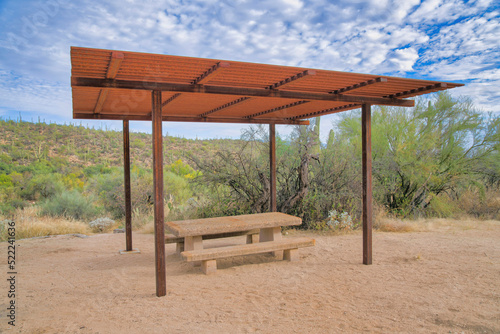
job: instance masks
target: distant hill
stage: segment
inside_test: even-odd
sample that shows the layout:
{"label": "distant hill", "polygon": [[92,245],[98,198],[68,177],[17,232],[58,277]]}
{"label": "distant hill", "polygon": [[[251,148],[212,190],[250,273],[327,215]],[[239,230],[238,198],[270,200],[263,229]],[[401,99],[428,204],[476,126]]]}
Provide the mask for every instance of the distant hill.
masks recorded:
{"label": "distant hill", "polygon": [[[47,161],[51,164],[72,169],[80,169],[96,165],[108,167],[123,166],[123,135],[121,131],[94,129],[72,124],[68,125],[26,122],[0,119],[0,164],[13,166],[27,166],[37,162]],[[164,164],[170,164],[180,159],[184,161],[191,155],[198,159],[209,160],[214,156],[214,152],[223,149],[237,150],[241,144],[241,140],[224,139],[196,140],[167,136],[163,138],[164,150]],[[131,163],[141,168],[151,169],[152,164],[152,135],[145,133],[130,133]]]}

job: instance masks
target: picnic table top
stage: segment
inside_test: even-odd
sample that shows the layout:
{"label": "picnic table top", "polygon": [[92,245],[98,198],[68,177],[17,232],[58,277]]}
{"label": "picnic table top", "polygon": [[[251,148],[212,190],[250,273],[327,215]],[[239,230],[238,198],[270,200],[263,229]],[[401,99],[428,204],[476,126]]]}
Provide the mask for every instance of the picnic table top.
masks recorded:
{"label": "picnic table top", "polygon": [[268,213],[252,214],[246,215],[232,216],[208,218],[166,222],[165,228],[177,237],[198,236],[223,233],[232,232],[245,231],[254,229],[278,227],[279,226],[288,226],[301,225],[302,222],[301,218],[278,212],[272,212]]}

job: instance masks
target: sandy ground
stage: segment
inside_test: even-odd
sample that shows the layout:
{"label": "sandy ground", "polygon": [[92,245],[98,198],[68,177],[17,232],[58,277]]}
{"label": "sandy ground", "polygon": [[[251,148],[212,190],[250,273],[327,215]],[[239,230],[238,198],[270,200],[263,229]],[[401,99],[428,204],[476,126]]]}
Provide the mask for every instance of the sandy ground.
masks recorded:
{"label": "sandy ground", "polygon": [[[250,256],[219,261],[219,271],[213,276],[204,276],[200,270],[180,260],[175,254],[175,245],[166,245],[168,296],[161,298],[155,296],[153,235],[134,234],[134,247],[141,249],[141,254],[119,256],[118,251],[124,247],[124,234],[107,234],[81,238],[66,236],[18,241],[17,248],[16,327],[8,326],[5,316],[7,304],[6,243],[0,243],[2,260],[0,312],[0,332],[11,333],[338,333],[342,332],[403,333],[500,333],[500,222],[490,222],[479,228],[442,228],[427,232],[397,233],[374,233],[374,265],[368,266],[361,265],[362,253],[361,234],[335,235],[321,235],[304,232],[290,232],[288,236],[313,236],[317,242],[316,247],[301,249],[299,262],[276,261],[268,255]],[[243,237],[212,241],[213,246],[233,242],[244,242]]]}

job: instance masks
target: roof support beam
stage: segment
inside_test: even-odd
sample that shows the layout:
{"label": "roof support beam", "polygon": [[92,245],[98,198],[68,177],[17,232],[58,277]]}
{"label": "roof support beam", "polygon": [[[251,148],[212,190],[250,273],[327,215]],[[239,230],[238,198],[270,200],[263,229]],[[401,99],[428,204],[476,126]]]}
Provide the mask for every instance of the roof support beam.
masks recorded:
{"label": "roof support beam", "polygon": [[107,97],[109,90],[107,89],[101,89],[95,106],[93,112],[94,114],[98,114],[101,113],[102,109]]}
{"label": "roof support beam", "polygon": [[219,111],[245,101],[251,98],[249,97],[242,97],[235,100],[218,107],[211,110],[203,113],[198,116],[201,117],[205,117],[210,114],[212,114]]}
{"label": "roof support beam", "polygon": [[175,94],[166,100],[161,104],[161,107],[162,109],[168,104],[177,98],[181,95],[181,93],[177,93]]}
{"label": "roof support beam", "polygon": [[[174,116],[162,115],[162,121],[179,122],[196,122],[219,123],[229,123],[252,124],[273,124],[296,125],[309,125],[309,121],[299,120],[289,120],[277,118],[246,119],[242,118],[220,117],[198,117],[196,116],[192,117]],[[79,119],[96,119],[119,120],[146,121],[151,121],[151,115],[140,115],[128,114],[124,115],[116,114],[94,114],[88,111],[75,111],[72,117]]]}
{"label": "roof support beam", "polygon": [[223,68],[227,68],[231,65],[230,64],[226,62],[218,62],[198,77],[192,81],[192,84],[202,84],[209,79],[213,79],[213,74],[217,72],[218,74],[221,71],[217,71],[218,69]]}
{"label": "roof support beam", "polygon": [[437,83],[435,84],[418,88],[386,96],[386,97],[390,98],[394,98],[403,97],[417,93],[428,92],[442,90],[447,89],[447,84],[445,83]]}
{"label": "roof support beam", "polygon": [[290,77],[273,84],[265,88],[270,89],[275,89],[281,86],[283,86],[294,81],[299,79],[304,78],[309,75],[316,75],[316,71],[312,70],[306,70]]}
{"label": "roof support beam", "polygon": [[414,101],[394,98],[387,98],[360,96],[351,95],[318,93],[291,91],[286,91],[270,89],[217,86],[199,85],[155,82],[103,79],[76,77],[72,77],[72,87],[95,87],[110,88],[129,89],[150,90],[153,88],[157,90],[168,91],[197,93],[248,96],[259,97],[271,97],[297,99],[329,101],[340,101],[350,103],[357,103],[361,104],[366,103],[377,105],[383,105],[409,107],[414,107]]}
{"label": "roof support beam", "polygon": [[124,54],[120,52],[112,52],[111,59],[107,69],[106,78],[111,79],[117,78],[116,77],[117,73],[124,58]]}
{"label": "roof support beam", "polygon": [[315,117],[338,112],[351,109],[355,109],[355,108],[359,107],[359,104],[348,104],[350,105],[341,106],[333,108],[326,109],[309,113],[296,116],[288,118],[288,119],[292,120],[308,118]]}
{"label": "roof support beam", "polygon": [[250,115],[244,116],[244,118],[248,118],[249,119],[266,114],[272,113],[277,111],[285,109],[290,108],[309,102],[310,101],[303,100],[301,101],[297,101],[289,104],[274,108],[264,111],[260,112]]}
{"label": "roof support beam", "polygon": [[[110,62],[107,69],[106,78],[109,79],[114,79],[117,74],[124,57],[123,53],[119,52],[112,52]],[[108,95],[108,89],[101,89],[99,95],[98,99],[94,108],[94,113],[99,114],[102,110],[104,104]]]}
{"label": "roof support beam", "polygon": [[387,82],[387,78],[378,77],[380,78],[377,78],[362,82],[356,84],[331,91],[330,94],[341,94],[345,92],[357,89],[371,85],[378,83],[383,83]]}

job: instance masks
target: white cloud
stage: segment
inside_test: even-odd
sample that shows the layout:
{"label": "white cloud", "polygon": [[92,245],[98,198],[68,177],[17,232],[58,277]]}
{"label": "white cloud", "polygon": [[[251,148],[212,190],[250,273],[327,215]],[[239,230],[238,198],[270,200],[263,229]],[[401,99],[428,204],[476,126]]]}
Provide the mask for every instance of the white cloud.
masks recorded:
{"label": "white cloud", "polygon": [[418,58],[418,54],[416,50],[411,47],[402,49],[398,49],[394,51],[394,56],[388,60],[394,63],[399,67],[399,71],[404,72],[409,72],[413,70],[413,66]]}
{"label": "white cloud", "polygon": [[66,97],[71,94],[70,85],[59,84],[46,80],[40,80],[33,77],[29,78],[23,77],[18,78],[12,77],[12,73],[1,72],[0,77],[0,98],[1,104],[0,109],[2,114],[23,112],[34,113],[38,112],[47,115],[55,117],[61,116],[62,111],[70,113],[62,115],[67,117],[71,115],[71,100]]}
{"label": "white cloud", "polygon": [[400,23],[405,19],[406,19],[412,9],[420,4],[420,0],[406,0],[404,1],[395,1],[391,3],[389,9],[395,22]]}
{"label": "white cloud", "polygon": [[299,0],[281,0],[281,2],[285,7],[286,9],[284,10],[292,10],[296,11],[302,8],[303,6],[303,2]]}
{"label": "white cloud", "polygon": [[480,110],[487,112],[493,112],[500,117],[500,92],[497,87],[500,87],[500,76],[497,75],[496,78],[490,81],[482,82],[472,82],[467,84],[466,86],[457,88],[450,91],[452,95],[459,96],[470,96],[472,99],[475,106]]}
{"label": "white cloud", "polygon": [[[499,76],[499,40],[500,31],[499,14],[493,0],[464,1],[459,0],[340,0],[335,2],[327,0],[232,0],[188,1],[172,0],[139,2],[130,0],[125,2],[116,0],[72,2],[68,0],[29,0],[22,2],[10,0],[4,2],[0,17],[4,23],[0,32],[0,67],[6,78],[0,85],[0,110],[40,111],[65,119],[71,118],[71,95],[69,91],[69,49],[70,45],[269,63],[370,73],[407,75],[444,80],[474,80],[470,85],[480,105],[500,105],[500,98],[491,87]],[[43,5],[53,1],[58,5],[51,10],[44,10]],[[238,127],[228,126],[228,131]]]}

